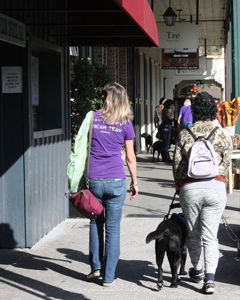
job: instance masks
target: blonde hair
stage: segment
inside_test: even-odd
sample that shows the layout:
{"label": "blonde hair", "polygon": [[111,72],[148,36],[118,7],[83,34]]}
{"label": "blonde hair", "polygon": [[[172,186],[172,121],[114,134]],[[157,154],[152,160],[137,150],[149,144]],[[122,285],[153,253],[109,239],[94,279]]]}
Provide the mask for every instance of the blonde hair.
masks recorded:
{"label": "blonde hair", "polygon": [[119,84],[115,82],[114,83],[110,83],[106,85],[105,86],[103,90],[104,90],[106,94],[106,98],[102,107],[100,116],[107,124],[111,125],[116,124],[119,122],[123,125],[125,125],[129,120],[133,121],[133,114],[128,98],[127,93],[125,88]]}
{"label": "blonde hair", "polygon": [[187,98],[184,102],[184,106],[191,106],[191,101],[188,99]]}

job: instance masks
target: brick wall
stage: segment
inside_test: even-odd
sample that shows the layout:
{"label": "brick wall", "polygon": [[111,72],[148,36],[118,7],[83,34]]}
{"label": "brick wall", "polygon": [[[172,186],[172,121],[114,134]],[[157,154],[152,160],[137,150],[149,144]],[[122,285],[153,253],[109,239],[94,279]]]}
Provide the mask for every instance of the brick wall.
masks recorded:
{"label": "brick wall", "polygon": [[111,74],[113,80],[119,83],[125,87],[128,91],[128,64],[129,56],[129,52],[127,47],[94,47],[94,59],[96,63],[103,64],[107,65],[109,73]]}

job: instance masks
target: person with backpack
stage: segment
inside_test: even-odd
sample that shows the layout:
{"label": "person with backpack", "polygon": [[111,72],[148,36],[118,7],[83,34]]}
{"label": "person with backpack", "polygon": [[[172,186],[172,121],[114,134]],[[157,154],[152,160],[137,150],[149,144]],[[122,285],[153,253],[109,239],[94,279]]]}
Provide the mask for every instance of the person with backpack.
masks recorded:
{"label": "person with backpack", "polygon": [[[188,232],[188,247],[189,253],[193,267],[189,269],[189,275],[192,280],[198,283],[203,283],[202,289],[204,293],[210,294],[215,292],[215,284],[214,279],[219,257],[217,236],[220,220],[227,202],[225,180],[231,160],[232,150],[232,141],[230,135],[225,129],[217,127],[212,121],[216,119],[217,107],[212,96],[206,92],[201,92],[195,98],[192,105],[192,109],[194,124],[188,128],[181,131],[176,144],[173,157],[173,174],[175,182],[176,190],[179,194],[180,204],[186,221]],[[205,270],[203,272],[203,261]]]}
{"label": "person with backpack", "polygon": [[133,141],[135,137],[134,129],[132,124],[133,114],[129,102],[126,89],[118,83],[111,83],[104,86],[105,97],[103,106],[101,110],[95,112],[93,121],[92,140],[90,156],[89,176],[89,189],[97,199],[101,202],[104,207],[104,211],[98,216],[92,218],[90,224],[89,263],[90,261],[91,271],[87,276],[87,280],[93,280],[102,277],[102,285],[109,288],[114,282],[116,269],[120,254],[120,224],[122,216],[122,210],[127,193],[126,178],[121,152],[124,143],[125,144],[126,158],[127,166],[131,177],[130,192],[130,200],[133,200],[138,194],[138,188],[136,168],[136,159]]}

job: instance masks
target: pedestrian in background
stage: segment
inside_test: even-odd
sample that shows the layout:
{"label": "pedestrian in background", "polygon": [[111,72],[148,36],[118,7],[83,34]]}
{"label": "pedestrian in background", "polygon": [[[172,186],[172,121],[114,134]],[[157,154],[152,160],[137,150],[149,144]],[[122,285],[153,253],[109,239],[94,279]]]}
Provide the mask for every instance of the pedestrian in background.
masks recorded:
{"label": "pedestrian in background", "polygon": [[164,107],[163,104],[166,99],[164,98],[166,97],[162,97],[159,101],[159,105],[157,107],[156,105],[154,116],[154,120],[155,128],[158,128],[162,122],[162,111]]}
{"label": "pedestrian in background", "polygon": [[167,99],[164,103],[164,108],[162,112],[162,123],[160,127],[163,134],[162,156],[162,161],[165,162],[172,162],[172,160],[169,155],[169,144],[171,136],[172,127],[172,123],[174,115],[175,108],[174,105],[174,101],[170,99]]}
{"label": "pedestrian in background", "polygon": [[183,129],[187,128],[191,126],[193,122],[193,119],[191,107],[191,101],[188,99],[187,98],[184,102],[184,106],[181,107],[180,110],[179,114],[178,123],[180,126],[181,118],[182,116],[182,129]]}
{"label": "pedestrian in background", "polygon": [[[219,257],[217,236],[220,220],[227,201],[225,181],[231,160],[232,150],[232,143],[231,138],[228,132],[222,128],[218,128],[209,139],[217,155],[219,166],[219,175],[213,178],[203,179],[196,179],[188,177],[188,163],[191,148],[195,141],[191,134],[185,129],[181,131],[175,148],[173,159],[173,173],[177,192],[179,192],[180,203],[188,229],[188,249],[193,267],[189,271],[189,275],[192,280],[198,283],[203,283],[203,292],[208,294],[215,292],[215,286],[214,279]],[[191,131],[197,138],[202,136],[206,138],[213,130],[216,127],[212,121],[216,119],[217,107],[213,97],[206,92],[202,92],[197,95],[192,105],[193,118],[195,123],[191,127]],[[203,258],[204,260],[205,274],[203,271]]]}
{"label": "pedestrian in background", "polygon": [[[91,268],[91,272],[86,276],[89,281],[103,276],[103,286],[107,287],[112,285],[114,281],[116,268],[120,254],[120,223],[122,216],[122,209],[127,193],[126,178],[123,161],[121,155],[123,144],[125,144],[126,158],[126,162],[131,176],[130,195],[131,201],[137,196],[138,192],[136,169],[136,159],[134,151],[133,142],[135,136],[132,123],[133,115],[125,88],[117,83],[111,83],[104,87],[105,94],[105,99],[102,110],[95,112],[93,123],[92,140],[89,171],[89,189],[104,206],[104,210],[101,215],[91,219],[90,226],[90,235],[89,258]],[[104,235],[104,224],[105,226],[105,238]]]}

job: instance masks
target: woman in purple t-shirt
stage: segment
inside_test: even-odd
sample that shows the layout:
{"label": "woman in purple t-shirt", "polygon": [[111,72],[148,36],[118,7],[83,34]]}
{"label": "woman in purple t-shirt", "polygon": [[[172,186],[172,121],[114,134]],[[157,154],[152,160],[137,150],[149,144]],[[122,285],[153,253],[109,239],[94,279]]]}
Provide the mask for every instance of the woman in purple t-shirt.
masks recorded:
{"label": "woman in purple t-shirt", "polygon": [[193,122],[193,119],[191,107],[191,101],[188,99],[187,98],[184,102],[184,106],[181,107],[180,110],[179,114],[178,123],[180,126],[180,120],[182,116],[182,121],[183,129],[187,128],[191,126]]}
{"label": "woman in purple t-shirt", "polygon": [[[136,159],[134,151],[133,142],[135,136],[132,122],[133,116],[126,91],[124,87],[117,83],[106,84],[104,88],[106,95],[103,108],[95,113],[93,121],[92,141],[90,157],[89,176],[89,186],[90,190],[103,205],[105,209],[100,216],[95,217],[91,219],[90,228],[90,235],[89,258],[91,268],[91,272],[87,276],[88,280],[98,279],[101,275],[103,279],[103,286],[107,287],[112,285],[114,281],[116,268],[120,254],[120,223],[122,215],[122,208],[127,194],[126,177],[121,152],[124,143],[125,144],[126,156],[126,162],[132,179],[130,187],[130,199],[132,200],[137,196],[138,192],[136,169]],[[105,225],[105,245],[104,242],[104,223]]]}

